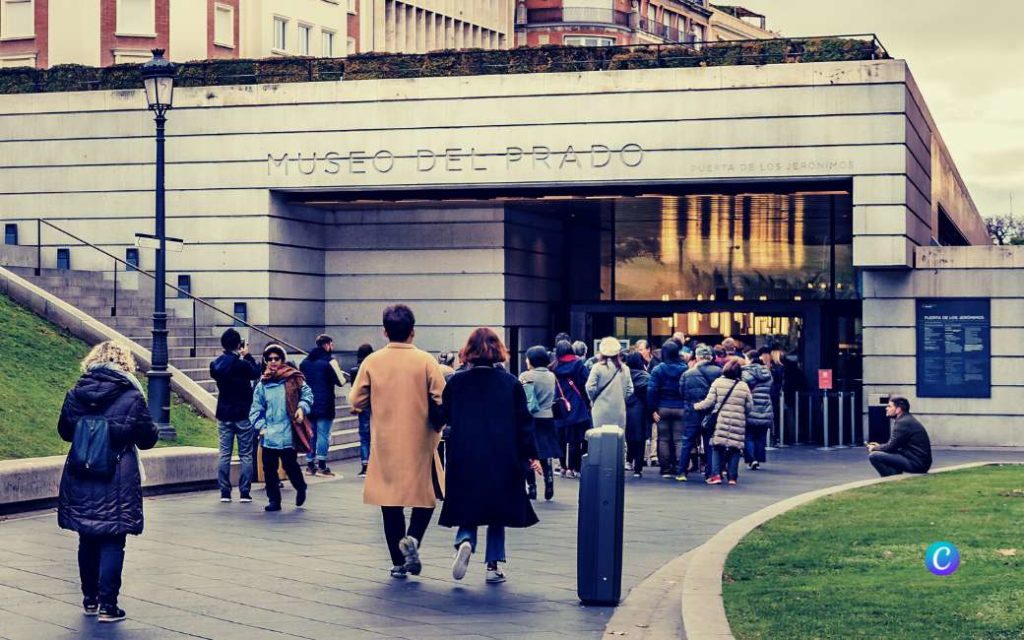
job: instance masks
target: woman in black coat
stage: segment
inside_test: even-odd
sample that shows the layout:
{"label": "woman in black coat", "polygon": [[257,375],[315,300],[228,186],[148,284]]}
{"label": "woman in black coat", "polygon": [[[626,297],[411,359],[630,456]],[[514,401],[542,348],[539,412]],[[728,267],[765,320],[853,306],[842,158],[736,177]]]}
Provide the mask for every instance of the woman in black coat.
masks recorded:
{"label": "woman in black coat", "polygon": [[142,467],[137,450],[153,448],[158,439],[158,429],[152,419],[138,381],[134,376],[135,366],[133,356],[126,346],[111,341],[96,345],[82,363],[83,375],[67,395],[60,414],[58,430],[62,440],[73,443],[77,428],[87,428],[83,417],[106,419],[111,452],[115,454],[116,463],[111,477],[88,476],[71,468],[70,462],[75,454],[74,447],[64,468],[58,496],[58,523],[61,528],[77,532],[79,536],[78,558],[85,615],[99,616],[99,622],[115,622],[124,619],[126,613],[117,606],[122,574],[126,534],[139,535],[143,532]]}
{"label": "woman in black coat", "polygon": [[647,398],[647,392],[650,380],[650,375],[646,369],[647,364],[639,352],[634,352],[626,359],[633,385],[633,394],[626,402],[626,408],[627,416],[625,434],[627,449],[627,460],[635,478],[641,478],[643,469],[647,442],[651,434],[651,426],[652,410],[648,407]]}
{"label": "woman in black coat", "polygon": [[453,565],[453,577],[459,581],[466,575],[471,555],[476,551],[477,527],[487,525],[486,578],[487,583],[503,582],[506,577],[497,564],[505,561],[505,527],[530,527],[538,522],[524,487],[522,469],[528,464],[537,474],[541,470],[531,427],[532,421],[523,387],[515,376],[493,366],[508,359],[508,352],[495,332],[481,327],[472,333],[459,358],[471,367],[452,376],[443,392],[442,406],[450,432],[447,442],[446,493],[439,521],[442,526],[459,528],[455,540],[456,555]]}

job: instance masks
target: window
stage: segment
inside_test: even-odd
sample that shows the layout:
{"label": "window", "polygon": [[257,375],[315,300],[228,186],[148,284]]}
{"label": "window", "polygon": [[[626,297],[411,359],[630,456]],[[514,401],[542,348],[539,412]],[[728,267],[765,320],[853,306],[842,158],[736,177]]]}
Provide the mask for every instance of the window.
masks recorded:
{"label": "window", "polygon": [[132,63],[144,63],[153,58],[151,52],[141,49],[114,49],[113,51],[115,64]]}
{"label": "window", "polygon": [[274,41],[273,48],[278,51],[284,52],[287,48],[287,25],[288,21],[286,18],[278,17],[274,17]]}
{"label": "window", "polygon": [[[247,307],[247,303],[243,302],[235,302],[233,306],[233,315],[240,320],[248,323]],[[235,326],[245,326],[236,320],[234,323]]]}
{"label": "window", "polygon": [[580,36],[565,36],[562,43],[567,46],[587,46],[591,47],[604,46],[611,46],[615,44],[615,39],[606,37]]}
{"label": "window", "polygon": [[129,272],[138,270],[140,256],[138,248],[130,247],[126,248],[125,257],[125,261],[128,265],[125,270]]}
{"label": "window", "polygon": [[31,38],[35,36],[34,20],[34,0],[3,0],[2,9],[0,16],[0,37],[7,38]]}
{"label": "window", "polygon": [[5,245],[18,245],[18,225],[15,223],[9,223],[4,226],[5,234]]}
{"label": "window", "polygon": [[56,265],[57,269],[66,270],[70,270],[70,248],[58,248],[56,256]]}
{"label": "window", "polygon": [[234,11],[233,7],[227,5],[215,4],[214,37],[214,44],[220,46],[233,48],[235,43],[234,24]]}
{"label": "window", "polygon": [[298,28],[298,53],[301,55],[311,55],[311,47],[312,27],[308,25],[300,24]]}
{"label": "window", "polygon": [[179,290],[177,293],[177,298],[188,298],[188,295],[192,293],[191,280],[191,275],[177,275],[177,286]]}
{"label": "window", "polygon": [[321,55],[324,57],[335,57],[334,49],[335,32],[324,29],[322,32],[322,46]]}
{"label": "window", "polygon": [[155,37],[155,15],[154,0],[118,0],[117,4],[116,25],[116,34],[138,36]]}
{"label": "window", "polygon": [[705,28],[703,25],[695,24],[693,26],[693,33],[695,41],[697,44],[697,48],[700,48],[700,43],[703,43],[705,38]]}
{"label": "window", "polygon": [[25,67],[36,67],[36,54],[32,53],[28,54],[0,57],[0,68]]}

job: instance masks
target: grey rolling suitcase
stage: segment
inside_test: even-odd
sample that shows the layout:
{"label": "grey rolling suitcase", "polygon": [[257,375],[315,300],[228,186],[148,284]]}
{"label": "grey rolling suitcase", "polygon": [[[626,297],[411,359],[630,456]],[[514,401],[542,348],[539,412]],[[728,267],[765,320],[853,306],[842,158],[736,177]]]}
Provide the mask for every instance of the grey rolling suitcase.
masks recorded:
{"label": "grey rolling suitcase", "polygon": [[623,539],[624,481],[623,461],[624,457],[624,431],[614,426],[605,426],[587,431],[588,452],[583,458],[578,512],[577,591],[580,601],[587,605],[615,606],[620,602],[621,591]]}

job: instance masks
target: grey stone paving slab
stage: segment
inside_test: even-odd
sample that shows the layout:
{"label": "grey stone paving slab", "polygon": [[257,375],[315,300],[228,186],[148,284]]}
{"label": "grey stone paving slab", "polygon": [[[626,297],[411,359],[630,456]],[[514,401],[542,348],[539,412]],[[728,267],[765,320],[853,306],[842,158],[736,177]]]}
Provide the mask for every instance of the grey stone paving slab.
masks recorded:
{"label": "grey stone paving slab", "polygon": [[[187,638],[244,639],[349,638],[533,640],[600,637],[614,609],[580,606],[575,595],[577,481],[558,479],[555,503],[537,503],[541,524],[531,529],[508,531],[509,581],[502,585],[484,585],[481,558],[475,558],[467,578],[457,584],[450,577],[453,530],[431,526],[423,543],[424,574],[404,582],[391,581],[378,510],[361,503],[361,481],[347,474],[345,479],[313,482],[306,509],[287,506],[281,514],[264,514],[261,502],[220,504],[216,491],[146,499],[146,533],[128,542],[122,601],[131,619],[117,625],[101,625],[80,615],[75,534],[58,530],[53,512],[0,521],[0,637],[7,640],[65,638],[155,640]],[[701,544],[727,524],[782,499],[814,489],[874,476],[862,450],[819,452],[801,447],[771,452],[763,472],[741,471],[740,486],[727,488],[662,480],[652,473],[639,482],[627,477],[623,595],[667,563]],[[937,450],[936,466],[986,459],[1019,460],[1021,452]],[[285,505],[295,494],[285,491]]]}

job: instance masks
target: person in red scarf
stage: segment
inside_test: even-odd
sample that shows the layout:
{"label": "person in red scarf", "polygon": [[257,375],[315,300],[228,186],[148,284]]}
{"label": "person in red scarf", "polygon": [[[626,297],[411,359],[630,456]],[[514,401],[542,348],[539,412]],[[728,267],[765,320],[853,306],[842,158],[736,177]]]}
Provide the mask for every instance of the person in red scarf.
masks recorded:
{"label": "person in red scarf", "polygon": [[251,423],[261,436],[263,444],[263,468],[268,502],[265,511],[281,511],[281,490],[277,482],[279,463],[283,467],[296,492],[296,506],[302,506],[306,499],[307,486],[297,460],[297,453],[309,453],[312,428],[307,416],[313,404],[313,393],[299,370],[286,364],[287,354],[282,346],[270,343],[264,350],[263,356],[265,368],[260,381],[255,388],[249,418]]}

